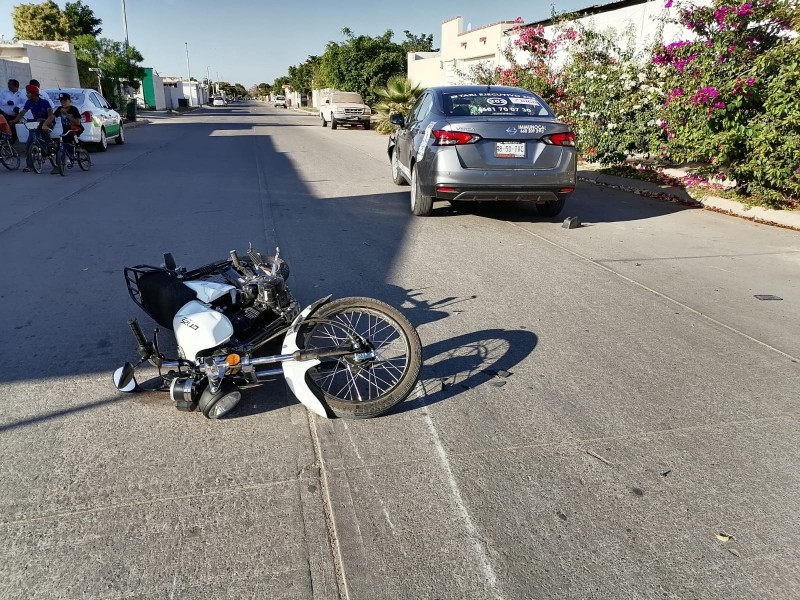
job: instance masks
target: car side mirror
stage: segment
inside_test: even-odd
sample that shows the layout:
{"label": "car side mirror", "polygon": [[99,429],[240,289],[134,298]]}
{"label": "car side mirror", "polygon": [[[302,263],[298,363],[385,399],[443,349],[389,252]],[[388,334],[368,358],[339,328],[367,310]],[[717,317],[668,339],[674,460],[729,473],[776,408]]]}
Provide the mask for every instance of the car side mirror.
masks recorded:
{"label": "car side mirror", "polygon": [[325,104],[330,104],[330,100],[328,99],[326,99],[325,102]]}
{"label": "car side mirror", "polygon": [[400,127],[404,127],[405,123],[404,115],[400,114],[394,114],[390,116],[390,123],[394,125],[396,125]]}
{"label": "car side mirror", "polygon": [[111,103],[110,104],[110,108],[114,110],[118,109],[117,108],[117,104],[113,102]]}

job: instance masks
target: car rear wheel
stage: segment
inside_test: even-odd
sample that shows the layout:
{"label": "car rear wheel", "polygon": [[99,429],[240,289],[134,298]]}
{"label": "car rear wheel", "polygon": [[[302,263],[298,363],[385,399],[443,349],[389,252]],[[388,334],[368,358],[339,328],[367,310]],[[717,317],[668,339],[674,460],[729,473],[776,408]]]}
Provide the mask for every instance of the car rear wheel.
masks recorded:
{"label": "car rear wheel", "polygon": [[125,142],[125,138],[124,129],[122,124],[120,124],[118,134],[115,140],[116,144],[119,145],[123,145]]}
{"label": "car rear wheel", "polygon": [[329,126],[328,125],[328,123],[326,120],[324,116],[325,115],[321,113],[322,126],[325,127]]}
{"label": "car rear wheel", "polygon": [[400,169],[397,146],[392,152],[391,162],[392,176],[393,182],[397,185],[403,186],[408,185],[408,183],[403,176]]}
{"label": "car rear wheel", "polygon": [[566,198],[562,198],[555,201],[550,201],[543,204],[536,204],[537,213],[541,216],[546,217],[555,217],[559,215],[565,206]]}
{"label": "car rear wheel", "polygon": [[425,195],[422,191],[419,180],[416,166],[413,166],[411,176],[411,210],[414,215],[419,216],[429,216],[432,211],[433,200],[432,196]]}
{"label": "car rear wheel", "polygon": [[100,136],[100,140],[96,147],[99,152],[105,152],[108,147],[108,141],[106,135],[105,129],[101,127]]}

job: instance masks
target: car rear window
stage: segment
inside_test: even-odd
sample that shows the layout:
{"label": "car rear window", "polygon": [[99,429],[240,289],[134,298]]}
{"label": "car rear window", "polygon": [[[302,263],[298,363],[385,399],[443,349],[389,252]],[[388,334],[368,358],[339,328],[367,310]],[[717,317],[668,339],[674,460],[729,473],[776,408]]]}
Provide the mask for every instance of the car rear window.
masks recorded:
{"label": "car rear window", "polygon": [[[81,105],[84,101],[84,93],[76,92],[70,92],[71,99],[72,105]],[[59,94],[64,92],[61,90],[44,90],[49,96],[56,104],[56,107],[59,106],[58,101]]]}
{"label": "car rear window", "polygon": [[332,100],[333,103],[350,103],[363,104],[363,100],[361,96],[357,93],[352,92],[333,93]]}
{"label": "car rear window", "polygon": [[481,91],[479,92],[467,92],[447,93],[443,94],[443,110],[447,116],[477,116],[492,117],[515,116],[549,116],[553,114],[541,98],[533,94]]}

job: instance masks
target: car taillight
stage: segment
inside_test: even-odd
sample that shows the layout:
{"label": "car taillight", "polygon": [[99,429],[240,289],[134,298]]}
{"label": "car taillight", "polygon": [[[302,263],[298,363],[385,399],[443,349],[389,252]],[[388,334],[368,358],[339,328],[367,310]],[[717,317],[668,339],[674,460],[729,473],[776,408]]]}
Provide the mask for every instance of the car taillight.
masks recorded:
{"label": "car taillight", "polygon": [[92,121],[93,113],[90,111],[86,111],[81,114],[82,120],[82,122],[87,123],[91,123]]}
{"label": "car taillight", "polygon": [[548,144],[563,146],[575,146],[576,133],[571,132],[565,132],[544,136],[542,137],[542,141]]}
{"label": "car taillight", "polygon": [[435,138],[433,145],[445,146],[469,144],[474,143],[481,139],[480,136],[458,131],[438,130],[433,130],[432,133]]}

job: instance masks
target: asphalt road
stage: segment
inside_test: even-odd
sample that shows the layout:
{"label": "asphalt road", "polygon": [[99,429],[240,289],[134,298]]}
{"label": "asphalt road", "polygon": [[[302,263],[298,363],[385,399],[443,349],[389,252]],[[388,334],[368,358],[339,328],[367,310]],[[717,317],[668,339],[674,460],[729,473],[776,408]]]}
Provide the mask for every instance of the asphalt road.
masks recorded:
{"label": "asphalt road", "polygon": [[[800,502],[798,396],[800,385],[800,234],[585,184],[579,187],[564,214],[578,215],[587,226],[570,231],[522,206],[484,206],[462,213],[442,203],[428,219],[410,216],[407,188],[392,185],[383,137],[368,131],[323,128],[314,116],[253,104],[202,110],[130,130],[127,144],[94,154],[92,172],[70,171],[67,177],[0,172],[0,306],[4,333],[0,356],[0,595],[4,599],[410,599],[685,599],[793,599],[800,596]],[[320,420],[296,402],[280,379],[248,392],[232,418],[216,422],[175,410],[163,394],[117,394],[109,373],[136,352],[125,321],[133,316],[153,328],[126,295],[122,266],[158,262],[167,250],[188,268],[214,260],[250,242],[267,250],[277,245],[293,270],[289,284],[303,304],[332,292],[335,296],[370,295],[399,306],[420,331],[426,361],[417,393],[388,416],[368,421]]]}

